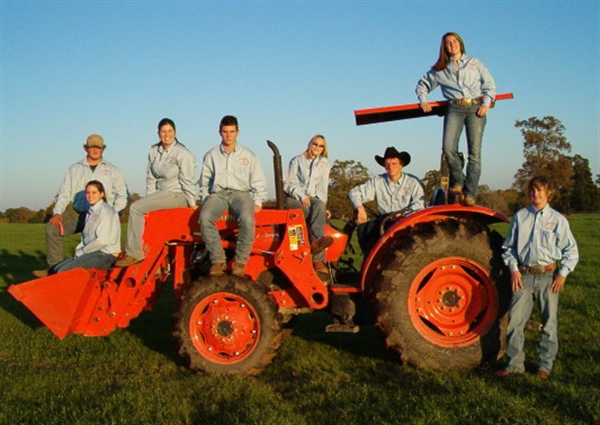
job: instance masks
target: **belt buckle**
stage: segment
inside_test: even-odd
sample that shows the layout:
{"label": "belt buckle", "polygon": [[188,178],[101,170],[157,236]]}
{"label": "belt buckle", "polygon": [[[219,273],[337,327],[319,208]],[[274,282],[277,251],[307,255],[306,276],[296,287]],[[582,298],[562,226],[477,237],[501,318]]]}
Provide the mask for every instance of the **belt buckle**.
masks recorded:
{"label": "belt buckle", "polygon": [[530,273],[533,275],[540,275],[545,273],[545,267],[541,265],[537,264],[537,265],[530,266]]}
{"label": "belt buckle", "polygon": [[472,104],[472,99],[470,98],[461,98],[463,99],[458,99],[456,103],[457,103],[458,106],[465,108],[470,107]]}

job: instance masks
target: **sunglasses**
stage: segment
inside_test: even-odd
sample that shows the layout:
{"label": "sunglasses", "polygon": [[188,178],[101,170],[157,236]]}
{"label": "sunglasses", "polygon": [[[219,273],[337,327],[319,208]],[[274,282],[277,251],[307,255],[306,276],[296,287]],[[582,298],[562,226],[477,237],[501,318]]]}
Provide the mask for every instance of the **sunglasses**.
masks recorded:
{"label": "sunglasses", "polygon": [[319,144],[315,142],[310,143],[313,144],[311,145],[317,147],[321,148],[323,148],[326,146],[323,144]]}

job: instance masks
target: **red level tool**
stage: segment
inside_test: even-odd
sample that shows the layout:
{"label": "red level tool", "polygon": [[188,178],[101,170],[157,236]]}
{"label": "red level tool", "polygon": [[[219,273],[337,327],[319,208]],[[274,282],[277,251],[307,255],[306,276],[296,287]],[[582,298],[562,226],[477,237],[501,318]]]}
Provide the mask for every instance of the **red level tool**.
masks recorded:
{"label": "red level tool", "polygon": [[[420,109],[419,103],[408,104],[384,107],[356,110],[354,110],[356,125],[361,125],[400,120],[435,115],[440,116],[444,115],[449,101],[433,101],[428,103],[432,108],[431,112],[425,113]],[[495,101],[502,100],[513,99],[513,93],[496,94],[495,100],[490,107],[494,107]]]}

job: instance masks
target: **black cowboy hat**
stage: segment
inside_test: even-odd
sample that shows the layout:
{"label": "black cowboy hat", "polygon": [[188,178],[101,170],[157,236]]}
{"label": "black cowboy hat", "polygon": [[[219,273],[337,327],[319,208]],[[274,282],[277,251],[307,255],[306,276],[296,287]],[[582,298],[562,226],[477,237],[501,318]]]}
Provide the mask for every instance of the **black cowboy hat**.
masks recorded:
{"label": "black cowboy hat", "polygon": [[375,155],[375,160],[379,165],[384,166],[385,159],[392,158],[398,158],[403,166],[407,166],[411,160],[411,155],[404,151],[399,153],[394,147],[388,147],[385,151],[384,156]]}

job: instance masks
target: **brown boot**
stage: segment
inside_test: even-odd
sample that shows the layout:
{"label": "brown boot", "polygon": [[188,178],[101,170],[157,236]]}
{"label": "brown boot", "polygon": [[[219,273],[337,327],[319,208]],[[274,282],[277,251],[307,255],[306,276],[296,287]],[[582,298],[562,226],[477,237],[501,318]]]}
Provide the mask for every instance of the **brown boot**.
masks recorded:
{"label": "brown boot", "polygon": [[126,267],[140,262],[144,260],[142,259],[138,259],[125,255],[125,256],[118,260],[115,264],[116,267]]}
{"label": "brown boot", "polygon": [[234,276],[240,277],[244,277],[245,275],[245,271],[246,263],[240,263],[236,262],[232,270],[231,274]]}
{"label": "brown boot", "polygon": [[34,270],[32,273],[34,277],[40,278],[48,276],[48,269],[44,269],[46,270]]}
{"label": "brown boot", "polygon": [[327,267],[324,262],[320,261],[313,263],[313,267],[316,273],[329,273],[329,269]]}
{"label": "brown boot", "polygon": [[224,262],[215,262],[214,264],[213,262],[209,270],[209,275],[212,276],[220,276],[224,274],[225,264]]}

